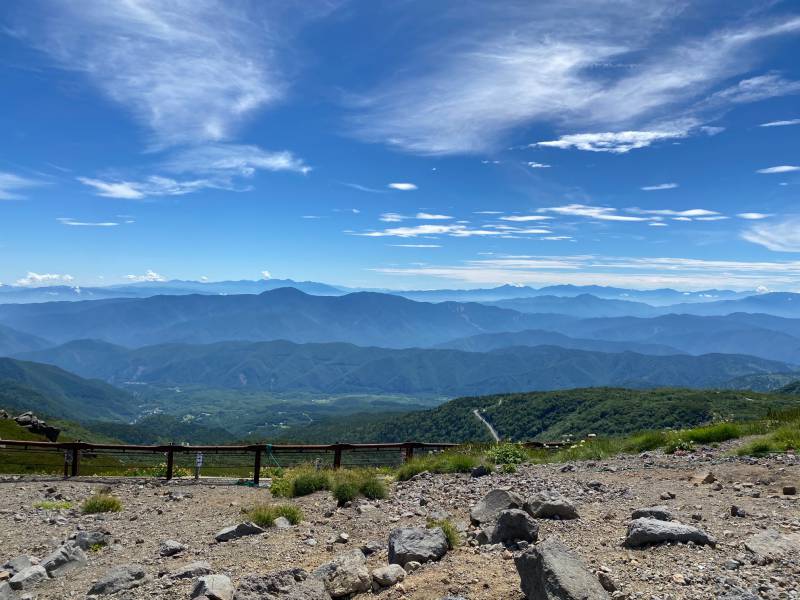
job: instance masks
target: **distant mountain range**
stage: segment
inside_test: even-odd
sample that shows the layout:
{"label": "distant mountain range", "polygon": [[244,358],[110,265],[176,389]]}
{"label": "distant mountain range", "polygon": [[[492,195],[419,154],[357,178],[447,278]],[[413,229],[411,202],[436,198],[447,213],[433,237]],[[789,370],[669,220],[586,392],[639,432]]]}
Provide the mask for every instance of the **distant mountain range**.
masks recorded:
{"label": "distant mountain range", "polygon": [[272,392],[351,393],[423,395],[448,397],[525,390],[542,390],[605,385],[616,385],[640,388],[661,386],[716,387],[738,376],[792,370],[788,364],[748,356],[712,354],[697,356],[680,355],[656,356],[625,352],[620,353],[594,352],[549,346],[503,348],[489,352],[429,349],[389,349],[338,343],[318,344],[297,344],[286,341],[260,342],[227,342],[208,345],[167,344],[131,350],[103,342],[85,340],[71,342],[62,346],[21,355],[24,359],[56,365],[85,377],[96,378],[119,385],[128,382],[168,385],[188,385]]}
{"label": "distant mountain range", "polygon": [[4,326],[0,325],[0,356],[7,356],[23,352],[37,350],[54,345],[45,339]]}
{"label": "distant mountain range", "polygon": [[392,295],[362,292],[340,296],[311,296],[293,288],[283,288],[256,295],[216,296],[195,295],[16,305],[0,305],[0,323],[31,334],[43,336],[58,343],[81,338],[92,338],[128,346],[140,346],[171,342],[200,343],[234,340],[254,341],[284,339],[299,342],[343,341],[365,346],[372,345],[392,348],[433,345],[455,338],[485,332],[515,331],[568,322],[572,318],[549,315],[532,315],[475,303],[421,303]]}

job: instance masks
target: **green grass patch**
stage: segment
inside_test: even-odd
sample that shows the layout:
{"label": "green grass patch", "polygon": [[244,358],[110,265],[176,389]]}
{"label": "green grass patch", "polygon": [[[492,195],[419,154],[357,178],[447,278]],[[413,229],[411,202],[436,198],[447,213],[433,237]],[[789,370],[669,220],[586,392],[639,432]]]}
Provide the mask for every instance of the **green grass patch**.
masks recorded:
{"label": "green grass patch", "polygon": [[268,504],[260,504],[247,509],[245,513],[250,521],[261,527],[269,527],[273,526],[276,519],[280,517],[286,518],[292,525],[296,525],[302,521],[303,517],[303,513],[299,507],[289,504],[270,505]]}
{"label": "green grass patch", "polygon": [[521,444],[509,443],[500,443],[489,448],[486,453],[487,459],[496,464],[501,465],[517,465],[526,461],[528,457],[526,450]]}
{"label": "green grass patch", "polygon": [[741,427],[734,423],[723,422],[707,426],[690,429],[682,432],[684,438],[694,443],[703,444],[719,443],[733,439],[738,439],[743,435],[743,431]]}
{"label": "green grass patch", "polygon": [[123,506],[120,499],[110,494],[97,494],[86,499],[83,503],[81,507],[82,512],[86,514],[104,513],[113,512],[118,512],[122,511]]}
{"label": "green grass patch", "polygon": [[67,510],[72,508],[73,504],[68,501],[59,501],[46,500],[34,503],[34,508],[38,509],[47,510]]}
{"label": "green grass patch", "polygon": [[468,473],[480,463],[479,455],[463,452],[449,451],[440,453],[427,455],[415,458],[399,467],[396,473],[398,480],[405,481],[422,472],[427,471],[434,473]]}
{"label": "green grass patch", "polygon": [[447,540],[448,546],[450,550],[454,549],[460,544],[461,538],[458,530],[454,524],[448,519],[436,520],[432,519],[428,519],[426,526],[429,529],[438,527],[441,528]]}

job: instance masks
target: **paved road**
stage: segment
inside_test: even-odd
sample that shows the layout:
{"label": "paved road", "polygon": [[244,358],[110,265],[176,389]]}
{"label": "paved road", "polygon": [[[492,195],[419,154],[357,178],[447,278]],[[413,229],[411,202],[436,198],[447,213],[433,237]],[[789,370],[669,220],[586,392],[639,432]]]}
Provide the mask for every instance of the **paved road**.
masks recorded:
{"label": "paved road", "polygon": [[500,441],[500,437],[492,425],[480,414],[479,409],[474,409],[473,413],[486,427],[489,431],[495,441],[498,442]]}

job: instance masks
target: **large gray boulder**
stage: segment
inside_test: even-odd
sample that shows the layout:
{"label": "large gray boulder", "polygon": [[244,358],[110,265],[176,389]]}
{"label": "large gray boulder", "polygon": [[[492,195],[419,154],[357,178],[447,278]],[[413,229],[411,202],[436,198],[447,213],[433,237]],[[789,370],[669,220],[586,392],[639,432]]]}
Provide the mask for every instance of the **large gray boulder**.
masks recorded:
{"label": "large gray boulder", "polygon": [[414,561],[421,563],[440,560],[448,551],[448,544],[447,539],[442,529],[438,527],[432,528],[401,528],[393,530],[389,537],[389,563],[403,565],[409,562]]}
{"label": "large gray boulder", "polygon": [[[8,582],[0,582],[0,600],[16,600],[18,597],[17,593],[13,590]],[[1,414],[0,418],[2,418]]]}
{"label": "large gray boulder", "polygon": [[234,600],[332,600],[321,580],[311,576],[303,569],[296,568],[271,573],[263,576],[249,575],[241,579],[234,596]]}
{"label": "large gray boulder", "polygon": [[146,583],[151,579],[142,565],[130,564],[115,567],[110,570],[91,587],[88,593],[90,595],[110,595],[121,591],[136,588]]}
{"label": "large gray boulder", "polygon": [[50,577],[59,577],[75,569],[86,566],[87,562],[87,556],[79,546],[69,543],[62,546],[42,560],[41,565],[47,572]]}
{"label": "large gray boulder", "polygon": [[234,587],[230,580],[227,576],[220,574],[210,574],[199,578],[195,584],[191,593],[191,598],[196,598],[203,597],[209,600],[232,600],[234,595]]}
{"label": "large gray boulder", "polygon": [[640,518],[629,522],[625,545],[629,547],[635,547],[666,542],[692,542],[697,544],[715,546],[717,541],[711,536],[698,528],[673,521],[670,522],[647,518]]}
{"label": "large gray boulder", "polygon": [[247,536],[260,534],[265,532],[265,530],[251,522],[244,522],[237,525],[224,528],[216,534],[215,539],[219,542],[224,542]]}
{"label": "large gray boulder", "polygon": [[487,534],[489,543],[494,544],[502,543],[507,544],[518,541],[525,541],[531,543],[536,542],[538,538],[539,526],[531,516],[523,510],[517,509],[510,509],[499,512],[495,525]]}
{"label": "large gray boulder", "polygon": [[608,600],[610,596],[595,577],[586,567],[580,559],[571,552],[558,540],[551,538],[529,548],[515,559],[515,564],[520,577],[522,590],[528,600]]}
{"label": "large gray boulder", "polygon": [[790,556],[800,556],[800,535],[796,534],[782,534],[774,530],[766,530],[751,537],[745,544],[747,550],[766,562],[774,562]]}
{"label": "large gray boulder", "polygon": [[525,503],[524,508],[529,514],[535,518],[548,519],[556,518],[561,519],[575,519],[579,517],[576,509],[572,503],[558,492],[554,490],[545,490],[536,493],[529,498]]}
{"label": "large gray boulder", "polygon": [[47,572],[41,565],[32,565],[18,572],[9,580],[9,584],[12,590],[21,591],[25,591],[31,589],[48,578]]}
{"label": "large gray boulder", "polygon": [[665,506],[655,506],[651,507],[642,508],[632,511],[631,519],[648,518],[664,521],[670,521],[674,520],[673,514],[669,508]]}
{"label": "large gray boulder", "polygon": [[322,581],[327,591],[332,598],[345,598],[358,593],[369,591],[371,587],[371,577],[366,565],[366,558],[360,549],[355,549],[347,553],[337,556],[334,560],[319,567],[313,571],[312,576]]}
{"label": "large gray boulder", "polygon": [[522,509],[525,503],[522,497],[512,492],[499,489],[495,489],[486,494],[472,509],[470,513],[470,519],[473,525],[478,525],[490,523],[494,523],[500,511],[510,509]]}

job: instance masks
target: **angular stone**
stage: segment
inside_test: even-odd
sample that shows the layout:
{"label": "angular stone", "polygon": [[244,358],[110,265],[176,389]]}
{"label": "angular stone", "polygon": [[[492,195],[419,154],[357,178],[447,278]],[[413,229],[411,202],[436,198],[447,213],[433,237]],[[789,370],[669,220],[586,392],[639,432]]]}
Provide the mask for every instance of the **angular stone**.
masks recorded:
{"label": "angular stone", "polygon": [[93,547],[106,546],[110,544],[111,540],[111,536],[105,532],[99,531],[81,531],[76,534],[74,541],[75,545],[86,552]]}
{"label": "angular stone", "polygon": [[448,552],[448,544],[447,539],[442,529],[438,527],[428,529],[420,527],[416,528],[401,528],[393,530],[389,537],[389,563],[403,565],[411,561],[416,561],[422,563],[440,559]]}
{"label": "angular stone", "polygon": [[323,582],[319,579],[312,577],[303,569],[296,568],[271,573],[264,576],[250,575],[241,579],[233,600],[331,600],[331,596],[326,590]]}
{"label": "angular stone", "polygon": [[265,532],[265,530],[251,522],[245,522],[234,526],[230,526],[223,529],[216,534],[215,539],[219,542],[224,542],[250,535],[257,535]]}
{"label": "angular stone", "polygon": [[486,494],[472,509],[470,513],[470,519],[473,525],[479,525],[489,523],[493,523],[496,519],[499,512],[503,510],[512,509],[522,509],[525,501],[518,495],[512,492],[499,489],[495,489]]}
{"label": "angular stone", "polygon": [[502,543],[507,544],[518,541],[525,541],[531,543],[537,541],[538,537],[539,526],[531,516],[523,510],[517,509],[510,509],[499,512],[495,525],[487,535],[489,543],[494,544]]}
{"label": "angular stone", "polygon": [[674,517],[670,509],[665,506],[654,506],[652,507],[641,508],[633,511],[631,517],[632,519],[647,518],[665,521],[672,521]]}
{"label": "angular stone", "polygon": [[168,540],[161,542],[159,548],[159,555],[163,557],[169,557],[174,556],[186,550],[188,548],[183,544],[174,540]]}
{"label": "angular stone", "polygon": [[0,582],[0,600],[14,600],[18,597],[16,593],[7,582]]}
{"label": "angular stone", "polygon": [[366,558],[360,549],[355,549],[347,553],[337,556],[334,560],[319,567],[313,571],[312,576],[322,581],[327,591],[332,598],[339,598],[348,597],[354,594],[369,591],[371,587],[371,577],[366,565]]}
{"label": "angular stone", "polygon": [[514,560],[520,577],[522,590],[528,600],[608,600],[610,597],[598,580],[586,567],[581,560],[556,539],[550,538],[528,549]]}
{"label": "angular stone", "polygon": [[72,570],[86,566],[87,562],[87,558],[83,550],[76,545],[69,543],[62,546],[48,556],[41,562],[41,566],[44,567],[50,577],[57,577],[62,576]]}
{"label": "angular stone", "polygon": [[571,519],[579,518],[577,511],[572,503],[558,492],[554,490],[548,490],[539,492],[530,497],[525,503],[524,508],[529,514],[535,518],[548,518]]}
{"label": "angular stone", "polygon": [[11,560],[10,560],[3,565],[3,568],[15,573],[19,572],[33,565],[33,563],[30,556],[26,555],[20,555]]}
{"label": "angular stone", "polygon": [[48,578],[47,571],[40,565],[32,565],[20,571],[9,580],[9,585],[12,590],[23,591],[31,589]]}
{"label": "angular stone", "polygon": [[151,580],[143,566],[133,564],[114,567],[109,571],[92,586],[88,593],[90,595],[108,595],[140,586]]}
{"label": "angular stone", "polygon": [[210,574],[214,571],[213,570],[210,564],[204,561],[197,561],[185,565],[173,571],[169,576],[173,579],[184,579],[197,577]]}
{"label": "angular stone", "polygon": [[404,580],[406,576],[406,572],[403,567],[397,564],[390,564],[390,565],[373,570],[372,573],[373,582],[381,587],[388,587]]}
{"label": "angular stone", "polygon": [[234,595],[234,588],[232,582],[227,576],[220,574],[211,574],[200,577],[195,584],[191,593],[191,598],[205,597],[211,600],[232,600]]}
{"label": "angular stone", "polygon": [[784,558],[792,556],[800,556],[800,534],[782,534],[774,530],[765,530],[749,539],[745,544],[745,548],[765,561],[770,562],[778,561]]}
{"label": "angular stone", "polygon": [[715,546],[717,541],[705,532],[697,528],[674,521],[670,522],[645,518],[641,518],[629,522],[625,545],[629,547],[635,547],[666,542],[692,542],[697,544]]}

